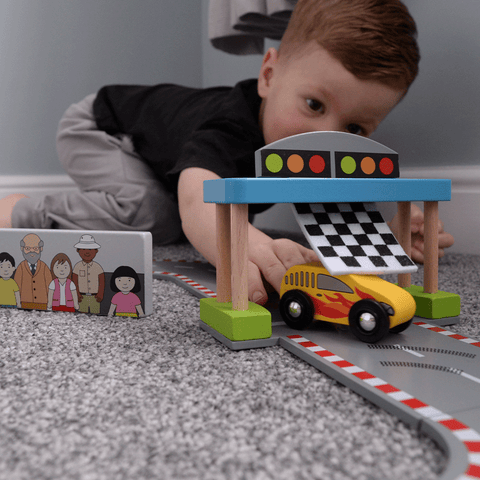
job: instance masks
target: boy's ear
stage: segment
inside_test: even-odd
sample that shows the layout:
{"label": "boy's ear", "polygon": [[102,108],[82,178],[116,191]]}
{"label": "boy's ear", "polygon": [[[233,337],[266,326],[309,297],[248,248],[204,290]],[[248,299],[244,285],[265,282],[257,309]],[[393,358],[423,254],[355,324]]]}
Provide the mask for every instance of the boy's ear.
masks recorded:
{"label": "boy's ear", "polygon": [[271,82],[275,67],[276,67],[278,56],[277,50],[271,46],[268,50],[264,56],[258,79],[258,93],[261,98],[265,98],[271,85]]}

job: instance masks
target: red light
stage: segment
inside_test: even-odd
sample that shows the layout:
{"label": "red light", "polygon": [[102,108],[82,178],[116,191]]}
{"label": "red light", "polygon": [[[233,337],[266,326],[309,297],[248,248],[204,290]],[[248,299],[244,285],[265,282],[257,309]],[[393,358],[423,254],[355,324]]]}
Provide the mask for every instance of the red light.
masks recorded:
{"label": "red light", "polygon": [[318,155],[314,155],[310,158],[309,163],[310,170],[314,173],[322,173],[325,168],[325,161],[322,156]]}
{"label": "red light", "polygon": [[393,172],[394,168],[394,164],[392,160],[388,157],[384,157],[380,162],[379,167],[381,172],[385,175],[389,175]]}

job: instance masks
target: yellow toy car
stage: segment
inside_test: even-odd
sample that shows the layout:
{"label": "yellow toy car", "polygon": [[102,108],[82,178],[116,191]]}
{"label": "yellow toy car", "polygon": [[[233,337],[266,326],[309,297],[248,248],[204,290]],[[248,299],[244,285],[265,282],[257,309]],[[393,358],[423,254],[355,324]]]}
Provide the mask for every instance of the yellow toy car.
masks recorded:
{"label": "yellow toy car", "polygon": [[281,284],[279,309],[286,324],[294,329],[304,329],[315,319],[349,326],[353,334],[363,342],[372,343],[379,341],[390,331],[397,333],[404,331],[411,324],[416,308],[416,304],[412,296],[403,289],[374,275],[364,275],[354,274],[331,276],[319,261],[290,267]]}

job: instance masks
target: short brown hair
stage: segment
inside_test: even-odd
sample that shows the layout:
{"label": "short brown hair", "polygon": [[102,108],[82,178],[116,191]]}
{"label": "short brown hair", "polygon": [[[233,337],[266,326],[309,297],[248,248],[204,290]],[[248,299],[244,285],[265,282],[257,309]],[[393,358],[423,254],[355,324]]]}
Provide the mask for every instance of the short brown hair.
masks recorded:
{"label": "short brown hair", "polygon": [[314,41],[342,63],[344,67],[359,79],[375,80],[387,85],[404,89],[408,88],[417,75],[420,56],[416,38],[417,32],[416,25],[407,8],[400,0],[298,0],[279,49],[279,56],[287,56],[298,53],[299,48],[310,42]]}

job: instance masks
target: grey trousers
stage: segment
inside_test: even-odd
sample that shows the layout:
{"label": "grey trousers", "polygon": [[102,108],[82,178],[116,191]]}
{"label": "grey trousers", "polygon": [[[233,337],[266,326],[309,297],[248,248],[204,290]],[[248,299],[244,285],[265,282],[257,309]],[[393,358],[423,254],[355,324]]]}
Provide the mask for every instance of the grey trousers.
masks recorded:
{"label": "grey trousers", "polygon": [[35,199],[31,198],[20,200],[14,208],[12,216],[12,227],[17,228],[60,228],[65,229],[151,231],[156,243],[169,243],[179,239],[182,235],[181,223],[176,198],[156,179],[152,170],[135,152],[129,136],[118,138],[99,130],[94,120],[92,108],[95,94],[88,96],[79,103],[69,107],[60,122],[57,135],[57,149],[60,161],[66,171],[78,186],[79,192],[54,194]]}

